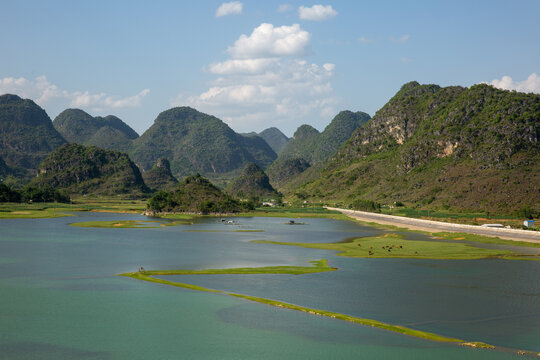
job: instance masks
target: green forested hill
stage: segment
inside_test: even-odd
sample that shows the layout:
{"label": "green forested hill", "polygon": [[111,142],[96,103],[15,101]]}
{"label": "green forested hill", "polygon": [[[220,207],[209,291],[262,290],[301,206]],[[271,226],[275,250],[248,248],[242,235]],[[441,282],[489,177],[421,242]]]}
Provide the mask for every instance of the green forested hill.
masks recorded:
{"label": "green forested hill", "polygon": [[470,88],[456,87],[442,88],[436,85],[420,85],[416,81],[404,85],[396,95],[364,126],[356,131],[319,179],[305,185],[297,191],[317,199],[331,199],[349,202],[359,199],[368,199],[390,204],[395,201],[402,201],[415,206],[508,213],[527,207],[538,208],[540,203],[540,146],[538,139],[540,128],[540,95],[520,93],[500,90],[487,85],[475,85]]}
{"label": "green forested hill", "polygon": [[50,152],[66,142],[62,136],[55,130],[50,119],[44,110],[29,99],[23,99],[15,95],[7,94],[0,96],[0,155],[8,166],[20,170],[20,173],[29,177],[33,176],[39,164]]}
{"label": "green forested hill", "polygon": [[161,191],[154,195],[148,202],[147,208],[151,212],[172,212],[176,213],[181,212],[209,214],[207,213],[232,213],[247,210],[253,208],[251,204],[238,201],[220,190],[216,187],[207,179],[198,174],[186,178],[177,186],[175,190],[167,192]]}
{"label": "green forested hill", "polygon": [[279,154],[281,151],[287,144],[291,140],[287,136],[282,133],[278,128],[274,127],[270,127],[257,134],[262,138],[269,144],[276,154]]}
{"label": "green forested hill", "polygon": [[264,140],[258,137],[248,137],[237,134],[223,122],[217,118],[188,107],[176,107],[163,112],[157,117],[153,125],[140,137],[134,141],[132,150],[129,152],[132,159],[144,169],[150,169],[157,159],[163,157],[169,159],[173,175],[182,176],[197,172],[204,174],[221,174],[240,169],[246,162],[254,162],[265,169],[277,156]]}
{"label": "green forested hill", "polygon": [[225,192],[241,198],[257,196],[258,197],[270,197],[278,195],[275,189],[270,185],[268,177],[261,168],[254,163],[248,163],[242,170],[240,176],[230,183]]}
{"label": "green forested hill", "polygon": [[151,169],[142,173],[143,178],[145,183],[150,189],[157,190],[163,190],[165,191],[174,189],[179,183],[177,179],[172,175],[169,161],[164,158],[160,158],[156,163]]}
{"label": "green forested hill", "polygon": [[[273,184],[279,187],[286,186],[288,182],[299,178],[295,176],[310,166],[316,165],[317,169],[321,168],[324,163],[337,153],[339,149],[350,137],[355,130],[367,122],[371,118],[368,114],[361,112],[341,111],[321,133],[309,125],[303,125],[298,128],[293,137],[287,144],[280,153],[277,159],[268,169],[268,173]],[[317,176],[318,171],[310,171],[308,177],[301,177],[305,181]],[[288,172],[291,176],[286,176]]]}
{"label": "green forested hill", "polygon": [[127,151],[131,145],[131,141],[138,137],[137,133],[120,119],[111,115],[104,117],[93,117],[82,110],[78,109],[66,109],[54,119],[53,124],[57,131],[61,133],[68,142],[86,145],[92,145],[107,149],[123,151]]}
{"label": "green forested hill", "polygon": [[129,158],[127,154],[112,150],[106,150],[92,146],[87,146],[75,144],[66,144],[53,151],[39,166],[39,175],[31,181],[30,185],[40,187],[48,187],[63,189],[72,194],[113,195],[123,194],[131,196],[139,196],[148,191],[137,167]]}

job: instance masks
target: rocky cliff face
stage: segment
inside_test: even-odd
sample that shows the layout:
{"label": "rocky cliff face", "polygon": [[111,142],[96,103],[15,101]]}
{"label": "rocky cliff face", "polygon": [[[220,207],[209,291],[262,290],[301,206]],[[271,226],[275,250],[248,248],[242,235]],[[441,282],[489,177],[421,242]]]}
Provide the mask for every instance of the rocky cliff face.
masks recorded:
{"label": "rocky cliff face", "polygon": [[512,164],[512,156],[523,151],[539,151],[538,142],[540,107],[540,96],[500,90],[487,85],[476,85],[470,88],[456,87],[442,88],[436,85],[423,85],[413,82],[404,85],[401,89],[374,117],[366,126],[355,132],[348,145],[340,154],[346,159],[352,159],[395,148],[399,150],[401,157],[400,170],[406,172],[433,159],[451,156],[456,159],[470,158],[480,163],[484,167],[509,168]]}

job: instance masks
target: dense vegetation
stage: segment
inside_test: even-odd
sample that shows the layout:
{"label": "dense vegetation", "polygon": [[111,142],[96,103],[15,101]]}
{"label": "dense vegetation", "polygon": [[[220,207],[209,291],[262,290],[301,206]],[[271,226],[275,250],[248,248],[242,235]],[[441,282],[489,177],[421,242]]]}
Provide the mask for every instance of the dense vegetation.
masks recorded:
{"label": "dense vegetation", "polygon": [[287,136],[283,134],[280,130],[275,127],[271,127],[264,130],[258,134],[262,138],[263,138],[274,151],[278,155],[284,147],[285,147],[290,140]]}
{"label": "dense vegetation", "polygon": [[252,203],[241,202],[224,193],[201,175],[198,174],[193,176],[189,176],[173,191],[168,192],[160,191],[148,200],[147,209],[152,212],[164,212],[179,213],[184,212],[205,214],[212,213],[233,213],[253,209],[254,207]]}
{"label": "dense vegetation", "polygon": [[7,165],[18,174],[27,178],[33,176],[38,165],[50,152],[66,142],[62,136],[55,130],[50,119],[44,110],[31,100],[21,98],[15,95],[8,94],[0,96],[0,156]]}
{"label": "dense vegetation", "polygon": [[164,158],[160,158],[156,163],[152,169],[142,173],[143,179],[145,183],[150,189],[155,190],[162,190],[166,191],[174,189],[178,184],[178,180],[172,175],[169,161]]}
{"label": "dense vegetation", "polygon": [[204,174],[219,174],[241,169],[248,162],[254,162],[265,169],[276,157],[275,153],[261,137],[248,137],[237,134],[228,126],[217,118],[197,111],[188,107],[180,107],[170,109],[159,114],[154,123],[146,132],[134,141],[133,148],[129,153],[132,159],[145,170],[150,169],[156,160],[163,157],[169,159],[173,175],[182,176],[197,172]]}
{"label": "dense vegetation", "polygon": [[62,202],[66,203],[70,201],[69,197],[66,193],[53,188],[49,186],[40,188],[32,186],[27,186],[20,190],[13,189],[5,184],[0,183],[0,202]]}
{"label": "dense vegetation", "polygon": [[540,211],[540,146],[538,142],[540,127],[540,95],[503,91],[487,85],[475,85],[470,88],[454,87],[442,88],[436,85],[423,85],[414,82],[406,84],[365,126],[358,129],[318,179],[301,187],[298,191],[313,199],[345,201],[350,204],[358,198],[389,204],[403,202],[409,206],[505,213],[519,212],[524,207],[532,210],[537,215]]}
{"label": "dense vegetation", "polygon": [[231,194],[234,196],[242,198],[252,198],[256,197],[265,198],[277,197],[279,195],[274,188],[270,185],[268,177],[261,168],[254,163],[248,163],[241,172],[240,176],[233,181],[226,189],[227,193]]}
{"label": "dense vegetation", "polygon": [[[361,112],[341,111],[321,133],[309,125],[303,125],[298,128],[293,137],[287,144],[280,153],[276,161],[269,167],[268,172],[271,182],[280,189],[286,189],[288,182],[298,179],[297,175],[302,168],[306,169],[305,164],[314,165],[323,164],[336,154],[339,149],[350,137],[353,132],[367,122],[371,118],[368,114]],[[304,181],[315,179],[319,174],[318,170],[307,173],[302,179]],[[288,177],[287,174],[290,169],[292,171]],[[316,169],[321,169],[319,165]],[[294,184],[293,187],[300,184]]]}
{"label": "dense vegetation", "polygon": [[2,158],[1,156],[0,159],[0,176],[4,176],[9,174],[11,173],[11,169],[9,167]]}
{"label": "dense vegetation", "polygon": [[53,124],[55,128],[68,142],[96,146],[107,149],[122,151],[127,151],[131,145],[131,141],[138,137],[137,133],[120,119],[111,115],[104,117],[93,117],[82,110],[78,109],[66,109],[54,119]]}
{"label": "dense vegetation", "polygon": [[42,188],[48,186],[63,189],[72,194],[116,195],[121,194],[132,196],[140,196],[148,191],[137,167],[126,154],[116,151],[103,149],[91,146],[86,146],[75,144],[65,144],[50,154],[39,166],[39,175],[29,184]]}

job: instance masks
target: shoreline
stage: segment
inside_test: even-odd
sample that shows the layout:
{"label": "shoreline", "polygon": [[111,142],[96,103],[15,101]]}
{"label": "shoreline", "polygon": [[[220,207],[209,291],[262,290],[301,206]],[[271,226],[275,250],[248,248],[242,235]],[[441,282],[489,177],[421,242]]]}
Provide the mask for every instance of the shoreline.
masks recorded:
{"label": "shoreline", "polygon": [[392,226],[431,233],[442,232],[454,232],[495,237],[508,240],[535,243],[540,243],[540,232],[526,230],[480,227],[482,226],[460,224],[413,218],[353,210],[329,207],[324,207],[327,209],[337,211],[353,219],[368,223],[374,223]]}

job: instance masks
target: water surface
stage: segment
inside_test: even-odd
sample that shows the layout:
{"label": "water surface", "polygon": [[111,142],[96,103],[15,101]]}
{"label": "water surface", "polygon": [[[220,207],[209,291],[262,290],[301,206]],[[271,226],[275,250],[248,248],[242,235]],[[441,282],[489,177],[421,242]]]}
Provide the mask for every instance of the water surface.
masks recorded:
{"label": "water surface", "polygon": [[[171,280],[279,300],[412,327],[462,339],[488,342],[496,345],[540,351],[540,262],[493,260],[458,261],[392,259],[360,259],[340,257],[329,251],[249,242],[263,239],[291,242],[321,242],[340,241],[353,236],[376,236],[386,232],[350,222],[325,219],[301,219],[306,225],[291,226],[284,224],[290,219],[272,218],[237,218],[238,224],[226,225],[215,219],[200,220],[193,225],[139,229],[80,228],[69,226],[71,222],[109,220],[146,220],[144,216],[106,213],[77,213],[76,217],[49,219],[0,219],[0,349],[3,359],[161,359],[183,358],[204,359],[343,359],[358,358],[383,359],[393,358],[408,359],[501,359],[518,358],[515,354],[465,348],[423,340],[335,320],[268,306],[226,296],[171,287],[115,276],[142,266],[148,269],[196,269],[250,266],[293,265],[306,266],[310,260],[325,258],[340,271],[298,276],[288,275],[217,275],[166,277]],[[416,239],[422,235],[407,233],[407,238]],[[236,232],[232,230],[265,230],[261,232]]]}

